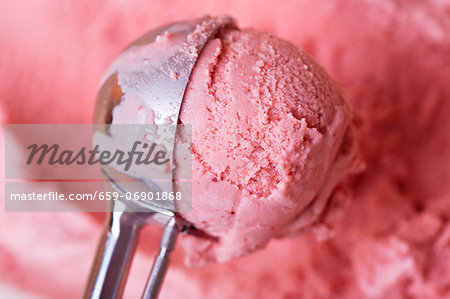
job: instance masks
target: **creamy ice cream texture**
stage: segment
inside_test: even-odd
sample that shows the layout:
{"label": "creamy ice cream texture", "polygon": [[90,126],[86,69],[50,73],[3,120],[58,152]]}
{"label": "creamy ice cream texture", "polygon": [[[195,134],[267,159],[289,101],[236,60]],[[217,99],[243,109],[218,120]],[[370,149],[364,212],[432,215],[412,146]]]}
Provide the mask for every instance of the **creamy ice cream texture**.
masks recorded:
{"label": "creamy ice cream texture", "polygon": [[[450,101],[448,53],[450,48],[449,2],[443,1],[403,1],[399,0],[355,1],[277,1],[180,1],[169,4],[157,0],[128,2],[77,1],[69,2],[31,1],[24,5],[18,1],[0,1],[3,13],[0,35],[2,49],[0,94],[2,123],[91,123],[98,83],[108,65],[127,43],[147,30],[168,22],[209,14],[231,14],[244,26],[273,33],[303,48],[337,80],[355,111],[364,121],[357,120],[356,138],[367,168],[351,182],[349,189],[339,188],[333,193],[331,207],[340,205],[342,196],[350,196],[344,216],[336,218],[326,212],[335,221],[333,238],[318,242],[314,234],[304,233],[291,238],[273,239],[263,249],[223,264],[212,263],[203,267],[185,268],[182,246],[177,247],[160,298],[246,298],[433,299],[450,298],[450,208]],[[0,213],[0,283],[46,298],[81,298],[104,219],[101,214],[75,213],[54,214],[38,213]],[[141,242],[125,292],[125,298],[139,298],[158,242]],[[141,238],[158,241],[160,229],[149,225]],[[42,187],[50,191],[59,188],[57,183],[49,183]],[[0,286],[2,296],[9,289]]]}
{"label": "creamy ice cream texture", "polygon": [[[290,43],[264,33],[227,27],[207,43],[194,68],[185,94],[179,118],[181,123],[192,125],[192,211],[180,213],[183,218],[199,229],[217,238],[214,242],[193,238],[184,242],[188,264],[201,264],[208,261],[225,261],[264,247],[271,238],[294,233],[309,227],[322,217],[334,190],[348,172],[354,170],[356,150],[353,133],[352,114],[339,89],[327,73],[303,51]],[[126,73],[138,70],[146,66],[138,64],[144,58],[158,62],[159,57],[153,57],[141,46],[135,46],[122,54],[109,72],[118,71],[118,83],[124,94],[120,103],[112,112],[112,123],[134,123],[153,120],[158,111],[154,108],[157,100],[128,91]],[[166,33],[151,46],[164,48],[164,43],[171,42]],[[196,33],[200,34],[204,25],[199,25]]]}

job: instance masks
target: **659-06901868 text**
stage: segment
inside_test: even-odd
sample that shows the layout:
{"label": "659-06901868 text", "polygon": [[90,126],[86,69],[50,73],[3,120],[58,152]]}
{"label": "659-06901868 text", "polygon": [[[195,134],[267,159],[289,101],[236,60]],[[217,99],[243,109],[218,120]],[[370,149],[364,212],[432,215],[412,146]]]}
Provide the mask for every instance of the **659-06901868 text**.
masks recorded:
{"label": "659-06901868 text", "polygon": [[104,191],[96,191],[93,193],[72,193],[66,194],[59,192],[54,192],[53,191],[45,193],[32,192],[28,193],[10,193],[10,201],[36,200],[39,201],[62,201],[66,200],[71,201],[85,201],[98,200],[102,201],[117,200],[132,200],[165,201],[179,201],[183,198],[181,192],[126,192],[124,195],[118,192]]}

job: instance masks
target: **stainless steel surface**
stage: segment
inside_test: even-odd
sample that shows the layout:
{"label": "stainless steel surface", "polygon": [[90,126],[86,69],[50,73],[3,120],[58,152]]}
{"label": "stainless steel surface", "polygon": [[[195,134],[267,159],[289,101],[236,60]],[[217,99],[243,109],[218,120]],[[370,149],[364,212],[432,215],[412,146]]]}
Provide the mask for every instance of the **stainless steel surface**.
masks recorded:
{"label": "stainless steel surface", "polygon": [[[145,224],[150,213],[112,212],[103,232],[99,247],[96,255],[84,298],[121,298],[131,262],[137,243],[139,233],[141,229]],[[120,205],[120,202],[115,203]]]}
{"label": "stainless steel surface", "polygon": [[[173,212],[169,211],[165,211],[161,213],[150,210],[147,212],[130,212],[134,207],[133,201],[112,200],[113,207],[103,232],[91,272],[84,298],[121,298],[132,260],[138,241],[139,233],[143,226],[151,222],[164,227],[175,224],[173,231],[174,233],[178,232]],[[119,193],[125,192],[120,182],[111,170],[105,167],[103,171],[112,188]],[[162,268],[157,272],[160,277],[159,279],[162,283],[165,268]],[[169,250],[165,256],[168,262]]]}
{"label": "stainless steel surface", "polygon": [[163,231],[160,242],[160,249],[158,254],[154,261],[153,267],[149,276],[146,288],[142,296],[143,299],[153,299],[157,298],[159,292],[163,281],[164,275],[168,267],[170,254],[174,249],[178,231],[177,223],[173,217],[166,225]]}
{"label": "stainless steel surface", "polygon": [[[96,123],[109,124],[112,120],[112,109],[119,104],[127,92],[132,92],[143,98],[156,113],[155,118],[155,124],[177,123],[184,94],[192,70],[200,52],[208,40],[221,28],[234,25],[232,19],[227,17],[215,18],[206,17],[194,20],[176,23],[153,30],[139,39],[124,51],[112,65],[106,75],[98,96],[95,117]],[[192,227],[177,220],[174,212],[160,207],[146,206],[148,212],[135,212],[142,211],[142,206],[136,201],[126,201],[115,200],[113,204],[113,210],[104,231],[97,251],[84,298],[121,298],[141,228],[148,223],[155,222],[165,227],[161,238],[160,251],[155,260],[143,298],[156,298],[166,272],[170,254],[174,247],[177,233],[194,231]],[[159,57],[157,65],[150,65],[143,71],[139,62],[137,69],[123,68],[122,58],[132,51],[157,42],[158,37],[168,33],[174,38],[175,43],[171,44],[170,49],[165,49],[166,57]],[[133,186],[124,186],[113,170],[105,168],[104,173],[112,188],[123,193],[127,191],[133,192],[135,188],[148,188],[153,187],[144,180],[136,180]],[[145,64],[152,59],[152,47],[141,60],[141,64]],[[122,91],[122,86],[119,82],[126,85],[126,92]],[[155,56],[160,51],[155,47]],[[197,34],[198,29],[202,30],[202,34]],[[108,133],[105,126],[104,132]]]}
{"label": "stainless steel surface", "polygon": [[[124,175],[108,166],[103,166],[102,171],[110,186],[122,196],[122,198],[126,198],[126,193],[132,190],[132,192],[147,192],[149,191],[156,192],[162,191],[154,184],[151,185],[146,183],[144,179],[137,179],[139,178],[132,179],[128,176]],[[147,202],[135,200],[121,200],[121,205],[114,206],[114,211],[119,212],[123,211],[132,212],[152,212],[152,219],[163,227],[168,222],[164,219],[168,217],[172,217],[175,215],[174,211],[167,209],[165,205],[157,205]],[[162,221],[158,221],[161,217]]]}

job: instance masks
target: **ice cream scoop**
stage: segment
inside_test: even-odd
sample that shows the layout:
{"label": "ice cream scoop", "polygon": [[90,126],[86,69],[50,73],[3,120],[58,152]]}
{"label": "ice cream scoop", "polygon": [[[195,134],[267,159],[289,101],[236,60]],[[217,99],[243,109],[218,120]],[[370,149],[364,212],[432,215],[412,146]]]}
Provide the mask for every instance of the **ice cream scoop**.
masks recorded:
{"label": "ice cream scoop", "polygon": [[[332,223],[325,224],[324,219],[340,210],[332,204],[334,192],[355,165],[356,150],[351,109],[333,79],[306,52],[289,42],[266,33],[233,27],[227,27],[207,42],[192,72],[183,101],[178,121],[192,127],[192,210],[188,212],[180,211],[179,215],[197,228],[217,238],[217,242],[187,237],[182,240],[187,265],[200,265],[210,262],[224,262],[263,248],[271,239],[291,235],[307,229],[321,232],[321,237],[331,235]],[[126,90],[123,99],[112,111],[113,123],[153,123],[156,108],[143,97]],[[143,49],[128,52],[121,59],[122,63],[116,67],[122,70],[140,70],[146,54]],[[119,85],[127,89],[130,83],[119,79]]]}
{"label": "ice cream scoop", "polygon": [[[155,29],[139,39],[123,52],[145,49],[146,57],[139,56],[142,61],[123,61],[121,54],[111,66],[101,87],[96,105],[95,122],[101,124],[109,124],[112,120],[112,111],[123,99],[123,93],[143,96],[155,106],[155,113],[153,123],[158,124],[177,123],[179,113],[185,90],[192,70],[203,47],[211,37],[222,28],[233,25],[232,19],[228,17],[211,18],[207,17],[189,21],[179,22]],[[169,262],[169,256],[174,246],[177,233],[193,231],[187,224],[175,219],[174,211],[163,206],[147,205],[140,201],[114,200],[111,216],[108,221],[99,246],[84,298],[121,298],[133,255],[135,250],[140,229],[151,221],[164,226],[160,244],[160,252],[156,258],[142,298],[156,298]],[[135,178],[130,182],[129,177],[124,179],[125,175],[109,167],[105,167],[103,171],[112,188],[121,194],[139,191],[158,191],[158,184],[144,179]],[[137,71],[136,64],[147,66],[144,71]],[[108,129],[106,125],[100,129],[107,134]],[[135,123],[141,123],[138,118]],[[125,186],[123,180],[128,182]],[[122,83],[119,87],[118,82]]]}
{"label": "ice cream scoop", "polygon": [[[107,72],[98,100],[97,121],[101,123],[124,124],[192,124],[192,210],[166,214],[162,225],[172,224],[164,235],[161,252],[150,277],[148,290],[158,290],[159,264],[165,269],[168,254],[173,245],[177,230],[185,230],[187,223],[202,232],[214,237],[215,241],[189,237],[184,242],[188,264],[203,264],[207,262],[223,262],[249,253],[265,246],[272,238],[290,235],[311,227],[324,218],[334,191],[346,175],[353,169],[356,153],[351,110],[335,83],[320,66],[303,51],[290,43],[267,34],[234,27],[230,18],[204,18],[182,39],[173,33],[186,25],[177,25],[157,35],[152,44],[145,38],[119,55]],[[125,188],[108,168],[105,173],[114,188],[120,192],[150,189],[154,185],[142,177],[136,186]],[[145,206],[152,213],[149,218],[159,215],[152,206]],[[181,67],[184,61],[190,61],[189,67]],[[173,171],[174,180],[178,172]]]}

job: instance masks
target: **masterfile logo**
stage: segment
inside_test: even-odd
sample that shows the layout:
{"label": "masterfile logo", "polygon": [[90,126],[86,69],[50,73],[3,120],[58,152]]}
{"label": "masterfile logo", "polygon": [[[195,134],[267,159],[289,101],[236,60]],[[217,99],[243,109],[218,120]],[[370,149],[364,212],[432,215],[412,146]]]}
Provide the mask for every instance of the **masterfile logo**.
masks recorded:
{"label": "masterfile logo", "polygon": [[[167,158],[167,151],[159,150],[155,153],[156,143],[149,144],[145,142],[135,141],[132,146],[131,150],[127,152],[117,149],[113,152],[108,150],[102,151],[99,150],[99,145],[95,145],[92,150],[87,150],[85,146],[76,152],[70,149],[60,150],[60,146],[57,144],[50,145],[46,144],[39,145],[34,143],[26,148],[31,151],[25,164],[31,165],[34,162],[39,165],[46,161],[49,165],[59,164],[60,165],[71,165],[75,163],[79,165],[87,164],[92,165],[98,163],[102,165],[108,165],[115,162],[120,165],[125,164],[125,170],[129,170],[132,164],[143,165],[149,165],[153,163],[157,165],[162,165],[167,163],[171,160]],[[142,150],[138,150],[141,146]]]}
{"label": "masterfile logo", "polygon": [[[75,125],[40,125],[6,125],[5,135],[6,153],[5,171],[6,211],[101,211],[110,211],[110,205],[104,203],[115,200],[128,201],[150,201],[154,204],[176,211],[185,211],[190,209],[192,168],[191,161],[191,128],[186,125],[95,125],[91,124]],[[161,204],[171,200],[178,204]],[[77,202],[76,207],[67,204],[67,202]]]}

